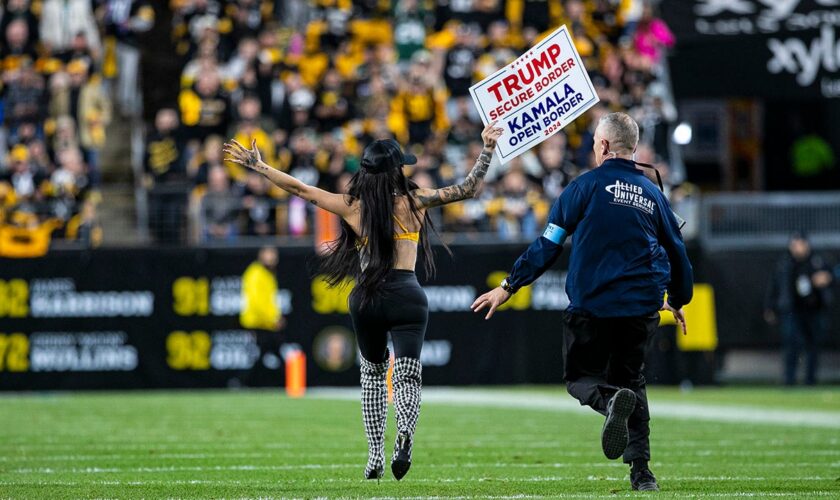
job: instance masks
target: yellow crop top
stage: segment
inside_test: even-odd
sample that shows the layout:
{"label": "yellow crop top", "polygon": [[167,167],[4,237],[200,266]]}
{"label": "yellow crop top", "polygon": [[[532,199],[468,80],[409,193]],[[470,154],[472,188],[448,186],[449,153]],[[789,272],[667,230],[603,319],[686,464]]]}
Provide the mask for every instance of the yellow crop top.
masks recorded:
{"label": "yellow crop top", "polygon": [[[418,243],[420,238],[420,232],[412,232],[404,225],[394,216],[393,218],[396,223],[403,232],[394,232],[394,240],[406,240]],[[367,244],[367,238],[360,238],[357,244],[358,248]]]}
{"label": "yellow crop top", "polygon": [[394,232],[394,240],[407,240],[412,241],[416,243],[419,242],[420,234],[419,232],[411,232],[395,217],[393,217],[395,222],[400,228],[403,232],[402,233]]}

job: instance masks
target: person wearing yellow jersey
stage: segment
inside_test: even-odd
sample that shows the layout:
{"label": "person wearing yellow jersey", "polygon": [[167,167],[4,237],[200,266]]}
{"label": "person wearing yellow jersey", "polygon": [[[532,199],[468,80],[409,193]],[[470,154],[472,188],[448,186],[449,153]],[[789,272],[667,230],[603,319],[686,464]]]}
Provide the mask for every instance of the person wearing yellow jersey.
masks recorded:
{"label": "person wearing yellow jersey", "polygon": [[153,128],[148,132],[145,142],[143,183],[148,191],[149,213],[149,227],[157,243],[176,243],[182,240],[182,221],[187,198],[187,186],[183,183],[186,179],[185,157],[183,153],[184,143],[179,127],[178,113],[172,108],[162,108],[156,114]]}
{"label": "person wearing yellow jersey", "polygon": [[213,71],[207,71],[199,74],[193,87],[182,90],[179,95],[178,101],[182,124],[189,138],[202,138],[215,134],[222,135],[227,131],[230,112],[229,97],[223,88],[219,75]]}
{"label": "person wearing yellow jersey", "polygon": [[266,246],[260,249],[256,260],[249,265],[242,276],[242,306],[239,319],[242,327],[253,332],[260,354],[254,369],[247,373],[242,381],[246,385],[254,385],[260,361],[265,356],[280,356],[279,350],[281,338],[279,332],[283,326],[283,319],[281,310],[276,301],[278,286],[276,275],[276,269],[278,261],[278,253],[276,247]]}
{"label": "person wearing yellow jersey", "polygon": [[562,24],[563,7],[561,0],[507,0],[505,7],[505,16],[515,31],[532,31],[532,36],[555,28]]}
{"label": "person wearing yellow jersey", "polygon": [[423,144],[436,133],[445,131],[449,125],[445,109],[446,103],[444,91],[435,88],[419,75],[412,75],[405,87],[392,99],[388,122],[389,126],[396,136],[402,140],[411,144]]}
{"label": "person wearing yellow jersey", "polygon": [[10,21],[4,24],[3,32],[0,33],[0,38],[3,42],[0,46],[0,68],[6,77],[6,72],[11,72],[33,64],[38,57],[36,50],[34,38],[37,34],[37,31],[32,34],[25,19],[18,18]]}
{"label": "person wearing yellow jersey", "polygon": [[356,283],[349,300],[349,308],[361,356],[362,415],[368,442],[368,460],[364,474],[366,479],[380,479],[384,474],[384,449],[388,393],[386,378],[389,363],[388,336],[390,332],[395,356],[393,376],[394,399],[398,433],[391,463],[392,472],[398,481],[408,472],[420,406],[422,371],[420,356],[428,318],[428,302],[414,272],[420,246],[427,274],[434,270],[428,231],[433,229],[427,210],[473,197],[487,172],[497,140],[504,130],[491,123],[482,132],[484,148],[470,173],[461,183],[438,189],[420,188],[405,176],[402,166],[415,164],[418,158],[404,152],[394,139],[374,141],[363,150],[359,170],[349,181],[346,194],[332,193],[307,184],[263,162],[255,141],[249,150],[234,140],[224,147],[229,160],[260,173],[284,190],[341,217],[341,235],[328,244],[322,268],[328,284],[335,287],[352,279]]}
{"label": "person wearing yellow jersey", "polygon": [[279,330],[281,323],[281,312],[276,302],[278,286],[275,274],[278,258],[277,250],[273,247],[267,246],[260,249],[257,260],[249,265],[242,277],[242,308],[240,314],[240,323],[243,328],[272,331],[273,332]]}

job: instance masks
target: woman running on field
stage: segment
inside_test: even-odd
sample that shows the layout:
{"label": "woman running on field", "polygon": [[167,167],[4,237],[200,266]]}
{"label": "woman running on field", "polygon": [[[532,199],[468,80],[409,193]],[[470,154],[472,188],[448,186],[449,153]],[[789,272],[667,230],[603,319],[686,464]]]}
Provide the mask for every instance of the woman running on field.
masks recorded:
{"label": "woman running on field", "polygon": [[416,156],[405,154],[395,140],[377,140],[363,150],[360,170],[352,177],[347,194],[334,194],[306,184],[264,163],[254,142],[250,150],[235,141],[224,144],[228,159],[262,174],[279,187],[341,217],[341,235],[332,243],[321,267],[333,287],[348,277],[355,279],[356,285],[350,295],[350,312],[361,356],[361,390],[362,413],[369,449],[365,478],[378,479],[384,475],[384,445],[387,411],[386,375],[390,358],[387,346],[387,333],[391,333],[395,356],[393,379],[394,401],[398,432],[391,467],[394,476],[399,480],[409,471],[414,433],[419,414],[421,390],[421,365],[419,360],[428,319],[427,299],[414,273],[419,244],[423,246],[422,258],[427,273],[435,271],[427,228],[434,229],[425,210],[473,197],[486,174],[497,140],[504,131],[492,122],[481,134],[485,146],[474,166],[462,183],[439,189],[419,188],[403,174],[402,166],[416,163]]}

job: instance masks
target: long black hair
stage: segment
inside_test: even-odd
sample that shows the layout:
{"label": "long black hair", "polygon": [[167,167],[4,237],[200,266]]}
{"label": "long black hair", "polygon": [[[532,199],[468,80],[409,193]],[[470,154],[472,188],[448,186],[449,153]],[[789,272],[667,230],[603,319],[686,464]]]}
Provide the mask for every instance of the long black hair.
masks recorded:
{"label": "long black hair", "polygon": [[[395,141],[375,141],[366,147],[361,159],[361,167],[350,180],[348,191],[348,203],[359,201],[361,212],[361,234],[356,234],[348,223],[342,219],[340,236],[327,245],[327,254],[321,260],[321,270],[330,286],[337,286],[347,278],[355,278],[356,284],[353,293],[358,295],[363,306],[369,303],[376,289],[395,265],[396,258],[394,234],[395,202],[397,196],[406,196],[411,214],[422,226],[420,230],[419,252],[427,278],[435,274],[434,257],[429,238],[429,231],[437,233],[428,214],[422,214],[410,192],[418,187],[414,182],[406,178],[402,169],[403,155]],[[365,251],[366,265],[362,270],[360,254]]]}

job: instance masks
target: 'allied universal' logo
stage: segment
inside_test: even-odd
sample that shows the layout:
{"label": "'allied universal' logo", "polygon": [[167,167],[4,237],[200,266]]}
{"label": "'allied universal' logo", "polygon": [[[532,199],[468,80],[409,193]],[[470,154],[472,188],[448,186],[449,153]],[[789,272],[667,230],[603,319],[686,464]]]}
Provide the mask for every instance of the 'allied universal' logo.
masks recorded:
{"label": "'allied universal' logo", "polygon": [[655,207],[654,202],[645,196],[642,187],[631,183],[627,183],[616,180],[615,184],[607,185],[604,189],[613,196],[612,204],[635,208],[649,214],[653,214]]}

